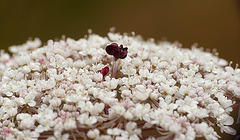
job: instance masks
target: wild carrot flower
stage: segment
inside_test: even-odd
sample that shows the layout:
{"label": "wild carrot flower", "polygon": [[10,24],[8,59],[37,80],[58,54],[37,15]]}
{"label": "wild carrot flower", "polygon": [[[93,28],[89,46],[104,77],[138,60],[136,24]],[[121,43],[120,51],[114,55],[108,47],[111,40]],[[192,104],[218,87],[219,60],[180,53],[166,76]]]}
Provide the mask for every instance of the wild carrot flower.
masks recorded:
{"label": "wild carrot flower", "polygon": [[[0,139],[46,139],[50,140],[61,139],[111,139],[124,140],[129,139],[133,140],[146,139],[151,140],[158,139],[193,140],[200,136],[210,140],[214,140],[220,138],[221,133],[235,135],[237,131],[230,127],[236,119],[229,114],[233,111],[238,111],[240,95],[240,71],[238,67],[234,68],[225,60],[218,57],[214,54],[195,47],[188,49],[179,47],[175,44],[164,42],[157,44],[152,41],[144,41],[135,36],[122,35],[115,33],[108,33],[108,37],[91,34],[86,38],[76,40],[69,38],[57,41],[49,40],[44,47],[39,39],[30,40],[21,45],[10,47],[12,57],[1,49],[0,54]],[[222,131],[218,135],[217,130]],[[112,73],[108,71],[112,68]]]}

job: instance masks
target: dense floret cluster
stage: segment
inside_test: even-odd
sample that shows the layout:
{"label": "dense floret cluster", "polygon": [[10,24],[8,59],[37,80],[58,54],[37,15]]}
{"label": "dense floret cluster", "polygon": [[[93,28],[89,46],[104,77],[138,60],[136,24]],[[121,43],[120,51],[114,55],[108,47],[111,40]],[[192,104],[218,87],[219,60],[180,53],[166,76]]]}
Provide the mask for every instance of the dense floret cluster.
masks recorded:
{"label": "dense floret cluster", "polygon": [[[159,139],[192,140],[199,136],[211,140],[221,138],[216,132],[216,128],[226,133],[234,135],[236,131],[230,127],[235,120],[229,115],[233,110],[232,106],[240,100],[240,69],[229,66],[227,62],[213,53],[205,52],[201,48],[184,49],[173,43],[163,42],[157,44],[153,41],[144,41],[139,36],[131,35],[121,35],[117,33],[108,33],[108,37],[102,37],[92,33],[86,38],[76,40],[69,38],[57,41],[49,40],[46,45],[42,45],[39,39],[28,41],[22,45],[10,47],[11,56],[2,50],[0,56],[0,139],[17,139],[22,140],[44,138],[49,140],[64,139],[86,139],[109,140],[114,139],[118,140]],[[110,46],[107,51],[106,46]]]}

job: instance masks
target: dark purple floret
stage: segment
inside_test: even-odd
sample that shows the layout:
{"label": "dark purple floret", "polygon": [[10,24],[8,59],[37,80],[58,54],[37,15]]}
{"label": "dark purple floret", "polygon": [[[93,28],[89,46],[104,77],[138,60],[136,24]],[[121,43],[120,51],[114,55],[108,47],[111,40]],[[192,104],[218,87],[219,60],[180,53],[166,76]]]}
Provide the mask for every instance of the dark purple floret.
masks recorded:
{"label": "dark purple floret", "polygon": [[109,55],[113,55],[117,53],[118,51],[118,45],[119,44],[113,43],[111,44],[106,47],[106,51]]}
{"label": "dark purple floret", "polygon": [[106,51],[109,55],[113,55],[117,61],[118,57],[119,58],[123,59],[126,58],[128,51],[127,52],[128,48],[127,47],[123,48],[123,45],[118,46],[118,44],[117,43],[113,43],[111,44],[106,47]]}
{"label": "dark purple floret", "polygon": [[121,48],[120,57],[122,59],[126,58],[128,52],[128,48],[127,47],[122,49]]}
{"label": "dark purple floret", "polygon": [[103,75],[103,77],[108,74],[109,70],[109,67],[107,66],[98,71],[99,72]]}

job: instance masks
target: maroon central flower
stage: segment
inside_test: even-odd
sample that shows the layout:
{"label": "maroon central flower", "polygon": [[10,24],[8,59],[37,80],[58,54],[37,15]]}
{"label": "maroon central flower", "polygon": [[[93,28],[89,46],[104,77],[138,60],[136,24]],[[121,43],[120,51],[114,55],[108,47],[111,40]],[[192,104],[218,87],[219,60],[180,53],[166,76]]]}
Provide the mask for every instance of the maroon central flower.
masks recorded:
{"label": "maroon central flower", "polygon": [[117,43],[113,43],[111,44],[106,47],[106,51],[109,55],[113,55],[115,57],[115,61],[116,60],[119,58],[123,59],[126,58],[128,52],[128,48],[127,47],[123,48],[123,45],[118,46],[118,45]]}

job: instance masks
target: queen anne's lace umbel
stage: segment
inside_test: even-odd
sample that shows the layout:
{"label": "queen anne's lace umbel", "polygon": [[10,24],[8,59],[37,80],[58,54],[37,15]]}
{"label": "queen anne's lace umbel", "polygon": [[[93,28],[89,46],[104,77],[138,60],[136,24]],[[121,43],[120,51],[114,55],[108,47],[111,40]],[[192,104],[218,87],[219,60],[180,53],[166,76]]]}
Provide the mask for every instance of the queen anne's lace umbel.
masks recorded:
{"label": "queen anne's lace umbel", "polygon": [[[82,138],[87,139],[114,139],[118,140],[159,139],[192,140],[199,136],[210,140],[220,138],[215,130],[219,129],[223,132],[234,135],[236,131],[229,126],[233,124],[234,120],[230,115],[233,110],[232,106],[240,99],[240,69],[230,67],[226,61],[217,57],[214,53],[205,52],[201,49],[194,47],[190,49],[181,48],[176,44],[165,42],[157,44],[152,41],[143,41],[139,37],[122,35],[115,33],[108,33],[108,37],[102,37],[91,33],[87,38],[75,40],[69,38],[58,41],[49,40],[46,45],[42,45],[39,39],[28,41],[22,45],[10,47],[11,56],[2,50],[0,60],[0,139],[31,139],[46,138],[50,140],[71,138],[76,139]],[[119,50],[110,47],[108,51],[111,55],[107,53],[105,48],[114,42]],[[120,58],[113,61],[113,56]],[[120,55],[112,53],[118,51]]]}

